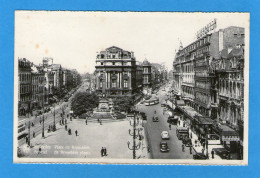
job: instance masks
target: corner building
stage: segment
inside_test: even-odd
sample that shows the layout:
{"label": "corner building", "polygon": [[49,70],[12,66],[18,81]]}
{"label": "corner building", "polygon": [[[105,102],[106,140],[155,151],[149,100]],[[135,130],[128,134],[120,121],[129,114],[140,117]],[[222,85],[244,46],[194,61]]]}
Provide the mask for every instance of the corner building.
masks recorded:
{"label": "corner building", "polygon": [[136,80],[136,60],[133,52],[126,51],[122,49],[115,46],[112,46],[103,51],[100,51],[96,59],[95,73],[96,85],[96,92],[100,95],[104,95],[112,97],[114,96],[127,95],[131,96],[135,93],[137,89]]}

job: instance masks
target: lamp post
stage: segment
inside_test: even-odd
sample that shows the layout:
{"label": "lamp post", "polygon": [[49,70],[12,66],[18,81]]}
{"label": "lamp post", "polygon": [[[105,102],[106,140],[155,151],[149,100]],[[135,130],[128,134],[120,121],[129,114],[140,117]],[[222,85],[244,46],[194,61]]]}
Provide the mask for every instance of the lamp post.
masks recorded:
{"label": "lamp post", "polygon": [[54,117],[53,128],[53,132],[56,131],[55,116],[55,102],[54,105]]}
{"label": "lamp post", "polygon": [[44,114],[45,109],[44,106],[44,86],[43,88],[42,86],[43,90],[42,97],[43,95],[42,104],[43,111],[42,114],[42,120],[43,124],[42,129],[42,138],[45,138],[44,129],[44,119],[45,121]]}
{"label": "lamp post", "polygon": [[[136,117],[135,113],[131,113],[131,114],[127,116],[129,118],[129,122],[130,124],[133,128],[132,132],[131,134],[131,129],[129,129],[129,135],[132,136],[133,140],[133,144],[134,145],[130,146],[130,141],[127,142],[128,148],[131,150],[133,150],[133,159],[136,159],[136,150],[139,150],[141,146],[141,144],[140,140],[138,144],[136,144],[136,137],[137,139],[139,135],[140,137],[140,133],[141,129],[137,129],[136,127],[139,123],[139,119],[138,121],[136,121]],[[132,124],[131,119],[133,119],[133,123]]]}

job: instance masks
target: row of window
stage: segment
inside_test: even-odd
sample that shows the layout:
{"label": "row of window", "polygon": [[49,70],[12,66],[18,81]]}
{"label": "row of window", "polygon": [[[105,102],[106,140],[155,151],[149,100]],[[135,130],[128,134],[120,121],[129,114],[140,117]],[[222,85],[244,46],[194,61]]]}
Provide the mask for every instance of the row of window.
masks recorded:
{"label": "row of window", "polygon": [[121,62],[123,63],[119,62],[107,62],[103,63],[105,62],[100,62],[100,65],[109,66],[113,65],[114,66],[122,66],[120,65],[125,66],[131,66],[131,62]]}
{"label": "row of window", "polygon": [[39,83],[43,83],[43,82],[45,79],[45,77],[41,76],[36,76],[32,77],[32,83],[34,84]]}
{"label": "row of window", "polygon": [[20,75],[19,73],[19,78],[20,82],[25,82],[28,81],[26,82],[31,81],[31,74],[29,73],[21,73]]}
{"label": "row of window", "polygon": [[[117,81],[118,80],[114,79],[112,80],[111,81],[111,87],[113,88],[117,88]],[[128,80],[124,80],[123,83],[123,87],[126,88],[128,87]],[[100,80],[99,83],[99,88],[103,88],[103,80]]]}
{"label": "row of window", "polygon": [[226,79],[226,81],[222,80],[220,80],[219,85],[219,91],[221,95],[229,96],[235,98],[240,99],[242,94],[241,91],[242,89],[243,91],[243,84],[241,84],[237,82],[230,82],[232,81],[228,82]]}
{"label": "row of window", "polygon": [[31,101],[31,97],[29,96],[22,96],[21,98],[20,96],[20,101],[24,102]]}
{"label": "row of window", "polygon": [[211,37],[209,36],[205,36],[207,37],[202,38],[199,40],[188,46],[182,50],[179,54],[179,56],[180,56],[188,52],[190,52],[199,47],[209,42],[210,42]]}
{"label": "row of window", "polygon": [[29,85],[20,85],[20,94],[28,93],[31,92],[31,86]]}

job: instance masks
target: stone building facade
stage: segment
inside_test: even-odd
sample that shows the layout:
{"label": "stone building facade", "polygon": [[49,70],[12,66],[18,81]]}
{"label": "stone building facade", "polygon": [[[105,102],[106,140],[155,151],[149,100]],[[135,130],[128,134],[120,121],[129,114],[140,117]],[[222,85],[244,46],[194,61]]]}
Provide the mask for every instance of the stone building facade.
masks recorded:
{"label": "stone building facade", "polygon": [[118,47],[112,46],[103,51],[98,54],[96,60],[96,67],[95,74],[96,86],[95,88],[97,93],[101,95],[111,96],[128,95],[132,95],[136,92],[137,88],[136,81],[136,61],[133,52],[126,51]]}

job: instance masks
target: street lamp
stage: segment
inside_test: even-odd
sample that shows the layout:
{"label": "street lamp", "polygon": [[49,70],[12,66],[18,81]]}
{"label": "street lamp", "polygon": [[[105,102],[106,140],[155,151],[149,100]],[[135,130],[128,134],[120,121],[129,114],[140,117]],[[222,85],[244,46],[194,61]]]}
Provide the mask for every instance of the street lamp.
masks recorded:
{"label": "street lamp", "polygon": [[[130,125],[133,126],[133,129],[131,134],[131,129],[129,129],[129,135],[132,136],[133,140],[133,144],[134,145],[130,146],[130,141],[127,142],[128,148],[131,150],[133,150],[133,159],[136,159],[136,150],[139,150],[141,145],[141,144],[140,140],[139,142],[136,146],[136,141],[135,139],[139,136],[140,136],[141,129],[139,128],[137,129],[136,127],[139,123],[139,119],[137,122],[136,120],[136,116],[134,112],[132,115],[132,113],[127,116],[127,117],[129,120]],[[133,119],[133,123],[132,124],[131,119]]]}

